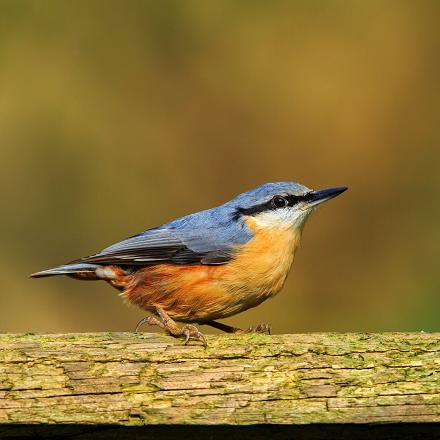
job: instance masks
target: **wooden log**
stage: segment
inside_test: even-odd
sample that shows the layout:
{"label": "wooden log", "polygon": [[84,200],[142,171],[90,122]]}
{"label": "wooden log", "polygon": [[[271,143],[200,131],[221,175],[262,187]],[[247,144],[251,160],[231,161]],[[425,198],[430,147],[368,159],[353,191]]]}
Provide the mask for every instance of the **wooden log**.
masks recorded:
{"label": "wooden log", "polygon": [[399,423],[440,423],[440,333],[339,334],[329,333],[266,336],[258,334],[208,336],[208,348],[204,349],[197,341],[184,346],[181,341],[161,334],[101,333],[97,334],[0,334],[0,426],[11,424],[70,424],[135,426],[146,425],[246,425],[263,424],[288,425]]}

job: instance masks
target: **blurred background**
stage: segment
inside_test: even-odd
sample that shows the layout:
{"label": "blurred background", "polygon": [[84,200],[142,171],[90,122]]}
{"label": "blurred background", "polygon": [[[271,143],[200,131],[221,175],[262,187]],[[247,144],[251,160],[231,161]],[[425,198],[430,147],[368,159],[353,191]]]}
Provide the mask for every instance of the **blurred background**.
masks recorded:
{"label": "blurred background", "polygon": [[0,7],[0,182],[2,190],[0,225],[0,332],[131,331],[144,312],[123,304],[116,291],[103,282],[82,282],[63,277],[29,280],[28,274],[95,252],[112,243],[185,214],[221,204],[238,194],[267,181],[298,181],[314,189],[346,184],[351,190],[320,208],[305,227],[302,244],[285,288],[276,298],[224,322],[239,326],[271,321],[275,333],[321,331],[440,331],[439,307],[440,189],[440,34],[438,1],[198,1],[117,1],[1,0]]}

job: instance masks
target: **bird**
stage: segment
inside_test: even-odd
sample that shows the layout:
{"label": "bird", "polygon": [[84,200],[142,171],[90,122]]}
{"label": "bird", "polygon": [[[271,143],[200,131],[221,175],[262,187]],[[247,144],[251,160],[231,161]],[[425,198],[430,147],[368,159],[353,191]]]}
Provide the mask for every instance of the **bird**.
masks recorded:
{"label": "bird", "polygon": [[[292,182],[272,182],[263,184],[239,195],[220,206],[187,215],[160,226],[149,229],[109,246],[99,252],[50,269],[31,274],[34,278],[65,275],[81,280],[104,280],[118,290],[124,299],[150,313],[136,325],[136,333],[143,324],[161,327],[172,336],[184,338],[185,345],[191,338],[201,341],[206,348],[206,337],[195,324],[208,325],[228,333],[236,333],[243,330],[217,321],[257,306],[280,291],[285,282],[298,248],[305,223],[318,205],[343,193],[348,187],[335,187],[319,190],[313,190],[301,184]],[[270,324],[261,324],[251,328],[247,331],[270,333]],[[183,323],[180,327],[175,321]]]}

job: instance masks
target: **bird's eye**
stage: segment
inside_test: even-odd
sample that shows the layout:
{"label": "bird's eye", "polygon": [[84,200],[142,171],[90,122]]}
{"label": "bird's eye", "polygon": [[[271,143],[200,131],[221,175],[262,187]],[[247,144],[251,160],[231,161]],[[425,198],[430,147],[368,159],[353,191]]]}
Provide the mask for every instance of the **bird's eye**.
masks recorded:
{"label": "bird's eye", "polygon": [[284,197],[279,196],[275,196],[272,200],[272,205],[276,208],[281,208],[287,206],[288,202]]}

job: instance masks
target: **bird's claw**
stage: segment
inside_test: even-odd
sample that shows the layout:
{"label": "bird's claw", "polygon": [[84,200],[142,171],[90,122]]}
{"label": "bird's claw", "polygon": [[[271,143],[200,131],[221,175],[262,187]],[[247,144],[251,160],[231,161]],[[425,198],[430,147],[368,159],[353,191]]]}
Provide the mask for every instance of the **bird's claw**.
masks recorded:
{"label": "bird's claw", "polygon": [[207,343],[206,338],[203,333],[200,332],[196,326],[190,324],[186,324],[182,329],[182,333],[185,337],[184,345],[187,345],[191,337],[201,340],[205,348],[207,347]]}
{"label": "bird's claw", "polygon": [[266,323],[262,323],[255,326],[251,326],[247,329],[241,332],[246,333],[260,333],[270,335],[272,331],[272,327],[271,324]]}
{"label": "bird's claw", "polygon": [[150,324],[155,325],[151,323],[151,316],[147,316],[147,317],[142,318],[137,324],[135,328],[134,333],[138,333],[139,329],[145,324]]}
{"label": "bird's claw", "polygon": [[187,324],[180,328],[176,324],[173,320],[163,313],[161,320],[154,316],[149,316],[145,317],[138,322],[135,329],[135,333],[137,333],[140,327],[145,324],[158,326],[166,330],[171,336],[178,337],[185,337],[184,344],[187,345],[191,337],[201,340],[205,348],[207,347],[207,343],[206,338],[203,333],[201,333],[195,325]]}

